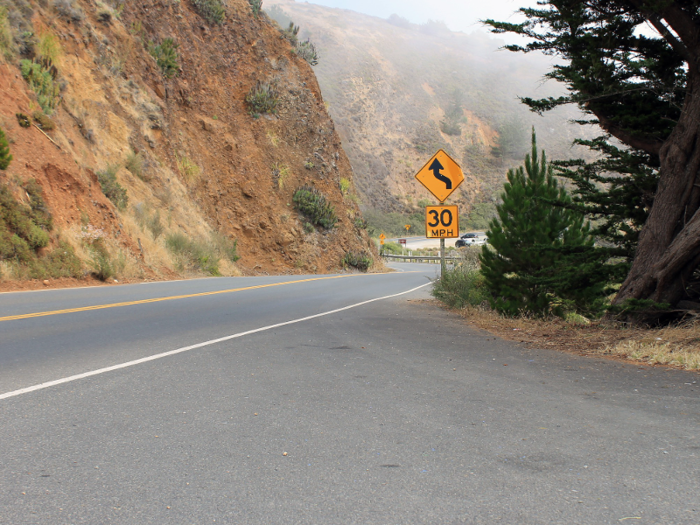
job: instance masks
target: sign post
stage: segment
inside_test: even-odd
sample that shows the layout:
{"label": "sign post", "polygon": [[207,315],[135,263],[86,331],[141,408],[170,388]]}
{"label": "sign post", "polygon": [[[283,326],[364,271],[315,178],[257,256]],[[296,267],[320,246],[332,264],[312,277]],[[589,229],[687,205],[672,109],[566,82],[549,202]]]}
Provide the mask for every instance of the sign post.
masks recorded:
{"label": "sign post", "polygon": [[459,236],[458,210],[457,206],[445,206],[444,202],[457,188],[464,180],[464,176],[460,166],[441,148],[414,177],[439,200],[441,206],[432,206],[426,207],[426,238],[440,238],[441,276],[446,269],[445,258],[445,238],[454,238]]}

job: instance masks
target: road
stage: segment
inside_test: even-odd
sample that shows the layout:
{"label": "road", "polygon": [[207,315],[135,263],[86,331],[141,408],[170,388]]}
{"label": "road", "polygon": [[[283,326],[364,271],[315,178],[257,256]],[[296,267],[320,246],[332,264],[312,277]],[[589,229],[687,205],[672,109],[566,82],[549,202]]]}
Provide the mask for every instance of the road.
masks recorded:
{"label": "road", "polygon": [[700,524],[700,391],[697,374],[581,357],[509,343],[469,327],[462,318],[427,301],[433,265],[396,265],[398,272],[380,275],[226,278],[0,295],[0,524],[202,524],[206,523],[403,524]]}

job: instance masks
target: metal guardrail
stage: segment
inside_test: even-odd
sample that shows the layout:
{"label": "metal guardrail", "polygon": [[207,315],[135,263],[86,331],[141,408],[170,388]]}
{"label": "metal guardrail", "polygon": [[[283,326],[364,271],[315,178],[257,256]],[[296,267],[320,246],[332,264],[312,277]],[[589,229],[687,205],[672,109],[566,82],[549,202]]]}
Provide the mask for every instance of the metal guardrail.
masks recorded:
{"label": "metal guardrail", "polygon": [[[409,255],[405,255],[386,254],[382,255],[385,259],[394,260],[398,260],[408,262],[429,262],[439,264],[441,259],[440,256],[431,256]],[[462,259],[458,257],[450,257],[446,256],[444,261],[458,261]]]}

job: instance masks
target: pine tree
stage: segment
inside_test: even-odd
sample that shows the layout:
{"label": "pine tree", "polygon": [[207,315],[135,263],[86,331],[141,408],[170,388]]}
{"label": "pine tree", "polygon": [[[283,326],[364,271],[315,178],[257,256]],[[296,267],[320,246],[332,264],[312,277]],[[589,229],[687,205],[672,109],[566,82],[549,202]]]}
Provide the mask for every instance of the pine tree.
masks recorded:
{"label": "pine tree", "polygon": [[10,154],[9,145],[4,133],[0,127],[0,170],[6,170],[10,163],[12,159],[12,155]]}
{"label": "pine tree", "polygon": [[558,184],[553,174],[553,167],[547,161],[544,151],[538,156],[536,137],[533,129],[531,154],[525,156],[525,166],[509,170],[502,196],[502,204],[497,206],[498,218],[492,220],[487,234],[492,248],[485,246],[481,256],[482,270],[488,287],[493,297],[492,306],[500,312],[509,315],[527,312],[543,315],[552,313],[560,315],[573,310],[593,315],[602,309],[608,275],[602,265],[601,253],[593,246],[594,242],[589,223],[585,222],[583,214],[572,208],[572,201],[565,189]]}

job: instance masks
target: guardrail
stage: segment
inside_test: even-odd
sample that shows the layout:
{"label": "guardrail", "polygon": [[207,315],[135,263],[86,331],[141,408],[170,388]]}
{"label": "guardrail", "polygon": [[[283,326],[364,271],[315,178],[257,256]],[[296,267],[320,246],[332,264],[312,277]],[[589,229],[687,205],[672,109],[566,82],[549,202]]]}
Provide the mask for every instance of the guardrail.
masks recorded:
{"label": "guardrail", "polygon": [[[386,254],[382,255],[385,259],[394,260],[398,260],[406,262],[427,262],[439,264],[441,260],[440,256],[432,256],[410,255],[405,255]],[[458,261],[462,258],[451,256],[446,256],[444,260],[448,262],[453,261]]]}

